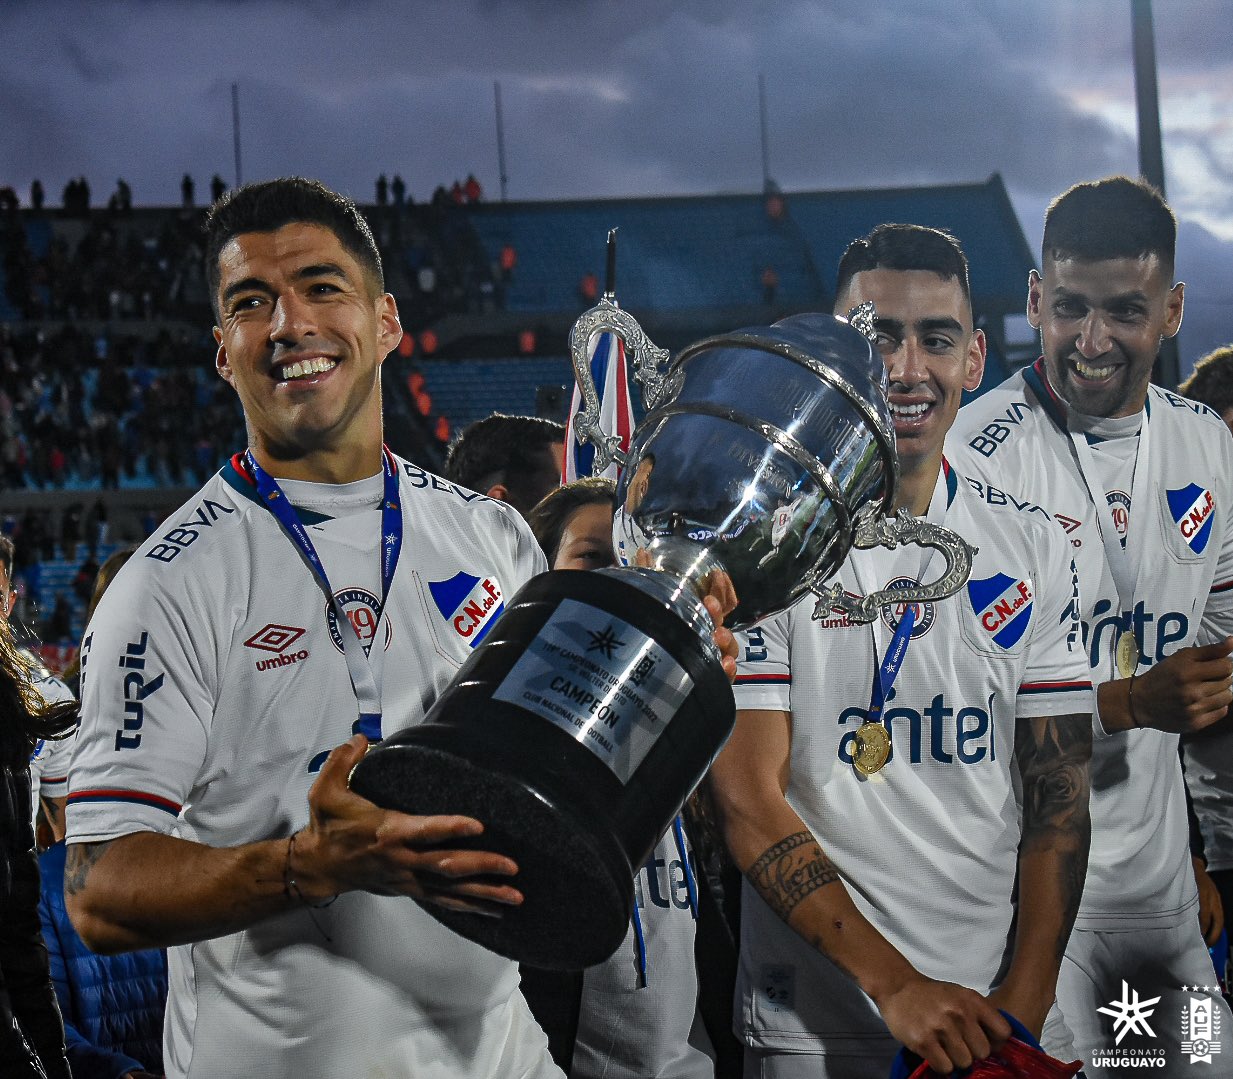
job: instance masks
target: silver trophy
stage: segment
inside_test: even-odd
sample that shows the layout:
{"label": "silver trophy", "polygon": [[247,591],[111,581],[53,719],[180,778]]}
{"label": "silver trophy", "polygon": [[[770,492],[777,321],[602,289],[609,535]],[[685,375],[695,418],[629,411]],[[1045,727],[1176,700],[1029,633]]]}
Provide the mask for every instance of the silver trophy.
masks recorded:
{"label": "silver trophy", "polygon": [[[615,532],[623,563],[665,573],[702,591],[709,573],[722,569],[732,578],[739,602],[725,624],[740,630],[793,605],[806,591],[818,596],[812,618],[821,620],[838,611],[859,624],[874,621],[883,605],[937,600],[954,594],[969,577],[973,549],[955,533],[903,512],[888,517],[898,477],[884,363],[873,347],[873,304],[863,304],[844,319],[812,313],[703,340],[687,347],[670,366],[667,351],[652,344],[635,320],[608,294],[574,324],[569,343],[583,407],[575,419],[576,438],[594,443],[593,473],[600,474],[613,460],[622,467]],[[944,570],[931,582],[856,597],[838,584],[824,585],[851,549],[910,544],[933,547],[945,556]],[[648,414],[625,452],[599,425],[600,403],[588,360],[590,339],[606,331],[622,337]]]}
{"label": "silver trophy", "polygon": [[[609,957],[625,937],[633,907],[633,877],[725,742],[736,719],[733,696],[711,636],[715,627],[701,599],[714,572],[729,574],[739,599],[726,624],[744,628],[812,593],[818,597],[816,617],[838,609],[857,621],[871,621],[882,604],[939,599],[959,589],[970,571],[971,549],[948,532],[904,516],[888,519],[898,475],[884,364],[871,342],[870,311],[855,312],[851,321],[814,313],[699,341],[670,362],[609,292],[574,325],[570,345],[585,406],[575,427],[597,446],[596,467],[622,460],[617,529],[629,569],[545,572],[523,587],[420,724],[397,733],[367,755],[352,773],[351,788],[380,805],[415,814],[463,813],[486,825],[473,845],[512,856],[526,902],[496,918],[429,906],[430,913],[466,937],[533,966],[578,970]],[[922,543],[943,551],[947,563],[939,578],[918,588],[854,597],[824,584],[854,545]],[[603,331],[622,337],[648,410],[624,459],[613,436],[598,429],[599,399],[589,373],[588,342]]]}

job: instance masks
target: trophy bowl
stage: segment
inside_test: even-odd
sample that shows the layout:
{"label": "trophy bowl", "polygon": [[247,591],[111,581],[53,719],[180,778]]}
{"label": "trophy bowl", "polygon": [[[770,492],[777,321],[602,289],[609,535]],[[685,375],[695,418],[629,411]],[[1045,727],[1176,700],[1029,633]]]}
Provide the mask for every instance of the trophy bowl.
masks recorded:
{"label": "trophy bowl", "polygon": [[[576,427],[599,415],[594,387],[584,375],[587,341],[597,332],[618,332],[635,355],[649,413],[634,433],[618,493],[617,530],[631,568],[548,572],[528,581],[421,722],[384,740],[352,771],[351,789],[381,806],[413,814],[468,814],[486,827],[469,845],[506,854],[520,866],[514,881],[526,900],[496,918],[424,904],[439,921],[495,952],[538,967],[578,970],[606,959],[624,940],[633,909],[633,877],[730,734],[736,716],[731,688],[712,640],[714,625],[700,598],[716,570],[730,575],[739,601],[725,623],[738,629],[787,607],[839,568],[865,520],[883,520],[893,501],[897,470],[883,362],[866,332],[832,315],[806,315],[697,342],[667,366],[632,319],[607,297],[577,323],[570,342],[587,408]],[[593,422],[588,436],[597,444],[597,468],[618,453]],[[826,605],[843,606],[842,592]]]}

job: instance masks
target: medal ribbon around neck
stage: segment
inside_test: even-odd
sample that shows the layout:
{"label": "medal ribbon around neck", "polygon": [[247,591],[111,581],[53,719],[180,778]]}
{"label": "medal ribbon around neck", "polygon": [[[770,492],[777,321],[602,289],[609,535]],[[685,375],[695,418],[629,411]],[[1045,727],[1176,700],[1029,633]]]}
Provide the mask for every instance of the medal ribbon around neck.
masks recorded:
{"label": "medal ribbon around neck", "polygon": [[381,563],[382,590],[370,650],[366,654],[357,628],[350,621],[331,587],[324,567],[307,530],[278,482],[259,465],[250,449],[245,452],[245,458],[263,505],[272,513],[310,567],[338,621],[344,656],[359,708],[359,731],[373,742],[381,739],[382,698],[381,692],[384,658],[380,637],[385,616],[385,603],[398,563],[403,537],[403,518],[398,495],[398,474],[389,450],[382,446],[383,473]]}
{"label": "medal ribbon around neck", "polygon": [[1144,547],[1144,528],[1131,528],[1137,511],[1141,526],[1148,499],[1147,487],[1150,479],[1150,425],[1148,412],[1145,406],[1138,435],[1138,444],[1132,473],[1131,502],[1127,517],[1126,544],[1122,545],[1104,487],[1100,481],[1094,455],[1084,432],[1076,430],[1070,422],[1071,410],[1065,409],[1066,429],[1076,456],[1076,462],[1097,516],[1097,526],[1118,595],[1119,617],[1126,616],[1130,621],[1118,636],[1111,659],[1114,673],[1126,679],[1137,669],[1140,656],[1138,644],[1134,637],[1132,614]]}
{"label": "medal ribbon around neck", "polygon": [[[858,730],[854,766],[863,774],[868,775],[881,769],[889,756],[890,748],[889,730],[883,717],[884,706],[905,659],[916,620],[916,603],[907,604],[885,653],[874,674],[867,720]],[[945,459],[931,498],[926,517],[930,523],[940,526],[944,519],[949,497],[945,476],[949,466]],[[923,581],[935,549],[922,546],[916,581]],[[855,764],[865,742],[872,742],[875,760],[871,766]],[[875,619],[870,625],[874,640],[875,657],[880,649],[877,626],[879,620]],[[852,569],[859,588],[868,594],[854,563]]]}

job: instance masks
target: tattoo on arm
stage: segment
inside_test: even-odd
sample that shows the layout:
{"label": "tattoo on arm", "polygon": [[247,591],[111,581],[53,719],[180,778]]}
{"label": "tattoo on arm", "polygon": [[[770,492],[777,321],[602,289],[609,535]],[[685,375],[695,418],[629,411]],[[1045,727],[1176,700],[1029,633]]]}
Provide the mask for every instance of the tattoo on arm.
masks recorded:
{"label": "tattoo on arm", "polygon": [[72,844],[67,848],[64,882],[65,895],[75,895],[84,888],[91,869],[109,849],[110,841],[85,844]]}
{"label": "tattoo on arm", "polygon": [[1053,851],[1058,858],[1059,884],[1064,906],[1064,922],[1058,947],[1059,958],[1068,937],[1082,896],[1090,838],[1089,793],[1089,764],[1092,747],[1091,719],[1086,714],[1020,719],[1016,727],[1016,754],[1023,787],[1023,817],[1021,851],[1045,849]]}
{"label": "tattoo on arm", "polygon": [[48,822],[54,825],[59,823],[61,816],[60,805],[55,801],[48,798],[41,798],[40,803],[41,809]]}
{"label": "tattoo on arm", "polygon": [[797,906],[811,893],[824,886],[840,879],[839,872],[809,831],[802,831],[786,837],[767,849],[750,867],[746,875],[757,891],[782,920],[786,921]]}

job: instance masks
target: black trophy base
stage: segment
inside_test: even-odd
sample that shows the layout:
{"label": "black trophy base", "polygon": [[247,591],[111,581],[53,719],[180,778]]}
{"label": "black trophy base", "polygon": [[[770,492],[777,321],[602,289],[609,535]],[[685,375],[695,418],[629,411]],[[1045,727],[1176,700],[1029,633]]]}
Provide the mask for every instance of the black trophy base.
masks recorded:
{"label": "black trophy base", "polygon": [[[577,971],[607,959],[625,939],[633,912],[633,878],[730,733],[735,717],[732,691],[712,646],[667,607],[620,574],[560,571],[540,575],[524,586],[420,724],[397,733],[372,750],[351,774],[351,789],[380,806],[418,815],[465,814],[483,822],[483,834],[452,846],[495,851],[514,859],[520,870],[511,882],[526,898],[497,918],[425,904],[424,908],[449,928],[497,953],[535,967]],[[587,606],[601,629],[612,617],[633,628],[617,637],[647,636],[688,676],[689,687],[674,714],[657,715],[649,749],[629,774],[588,747],[583,735],[505,698],[522,675],[509,673],[547,624],[563,625],[558,609],[566,599]],[[579,641],[575,651],[585,653],[587,641]]]}
{"label": "black trophy base", "polygon": [[[367,798],[369,789],[390,807],[411,813],[462,814],[485,822],[485,833],[462,845],[505,854],[517,863],[520,871],[513,883],[525,892],[524,903],[493,918],[425,903],[424,908],[445,925],[494,952],[545,969],[574,970],[601,962],[614,952],[626,935],[632,912],[631,871],[626,857],[619,847],[584,827],[565,806],[555,803],[516,776],[478,766],[452,750],[419,743],[414,729],[404,742],[371,756],[372,765],[352,788]],[[493,882],[511,883],[494,875]],[[400,793],[381,798],[384,791]]]}

